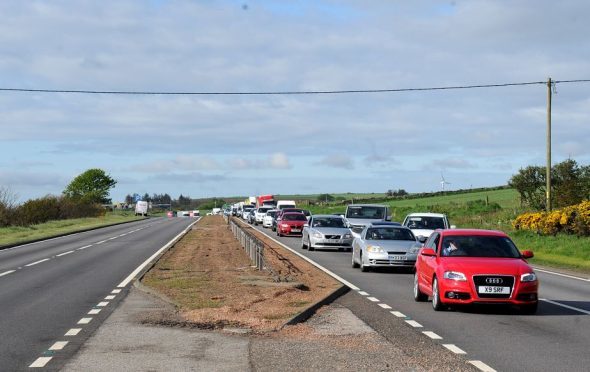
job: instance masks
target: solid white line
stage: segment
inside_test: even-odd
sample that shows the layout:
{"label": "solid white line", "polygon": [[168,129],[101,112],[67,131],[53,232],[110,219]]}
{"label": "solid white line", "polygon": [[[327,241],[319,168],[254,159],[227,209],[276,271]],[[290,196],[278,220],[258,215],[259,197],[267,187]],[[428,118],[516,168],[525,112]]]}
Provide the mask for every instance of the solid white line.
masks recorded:
{"label": "solid white line", "polygon": [[74,253],[73,249],[72,251],[68,251],[57,255],[55,256],[58,257],[64,256],[68,254]]}
{"label": "solid white line", "polygon": [[89,324],[93,318],[83,318],[79,320],[77,324]]}
{"label": "solid white line", "polygon": [[45,367],[45,365],[53,358],[51,357],[40,357],[34,361],[29,367],[30,368],[40,368]]}
{"label": "solid white line", "polygon": [[61,350],[68,344],[68,341],[57,341],[59,342],[55,342],[48,350],[54,351]]}
{"label": "solid white line", "polygon": [[113,295],[109,295],[104,298],[106,300],[112,300],[117,296]]}
{"label": "solid white line", "polygon": [[429,337],[429,338],[437,340],[442,339],[442,337],[435,333],[431,331],[423,331],[422,333]]}
{"label": "solid white line", "polygon": [[406,315],[398,311],[391,311],[390,313],[397,317],[401,318],[405,318],[406,316]]}
{"label": "solid white line", "polygon": [[367,296],[370,294],[364,291],[360,291],[358,292],[357,293],[363,296]]}
{"label": "solid white line", "polygon": [[534,266],[533,267],[535,271],[537,271],[549,274],[555,275],[572,279],[580,280],[581,281],[590,282],[590,279],[588,278],[584,278],[571,275],[564,274],[556,272],[546,270],[538,268]]}
{"label": "solid white line", "polygon": [[497,371],[481,361],[477,360],[470,360],[472,361],[468,361],[468,362],[476,367],[480,370],[486,372],[495,372]]}
{"label": "solid white line", "polygon": [[15,272],[15,270],[10,270],[2,273],[0,273],[0,277],[10,274]]}
{"label": "solid white line", "polygon": [[78,248],[78,250],[82,250],[93,246],[91,243],[90,245],[88,245]]}
{"label": "solid white line", "polygon": [[389,305],[380,303],[380,304],[377,305],[385,309],[392,309],[390,305],[389,307]]}
{"label": "solid white line", "polygon": [[115,289],[111,291],[111,293],[116,294],[120,293],[121,291],[121,289]]}
{"label": "solid white line", "polygon": [[456,354],[465,354],[467,353],[455,345],[453,344],[443,344],[444,347]]}
{"label": "solid white line", "polygon": [[419,323],[413,320],[406,320],[405,322],[411,326],[415,328],[422,328],[423,326]]}
{"label": "solid white line", "polygon": [[373,302],[380,302],[380,300],[374,297],[367,297],[367,299]]}
{"label": "solid white line", "polygon": [[201,219],[199,218],[188,226],[188,227],[176,236],[165,245],[156,252],[140,265],[126,278],[116,287],[123,288],[129,284],[142,270],[154,260],[164,251],[177,242],[178,238],[179,239],[191,229],[193,225],[197,223]]}
{"label": "solid white line", "polygon": [[100,313],[101,309],[93,309],[91,310],[86,314],[91,315],[96,315]]}
{"label": "solid white line", "polygon": [[585,314],[590,315],[590,311],[585,310],[571,306],[567,305],[554,301],[542,298],[539,300],[543,301],[559,306],[572,310],[580,312]]}
{"label": "solid white line", "polygon": [[101,302],[96,305],[98,307],[104,307],[108,305],[110,303],[108,302]]}
{"label": "solid white line", "polygon": [[263,234],[268,238],[293,253],[305,260],[324,272],[331,276],[345,285],[351,289],[356,291],[360,290],[360,288],[351,283],[334,273],[320,265],[304,255],[298,252],[279,241],[268,235],[264,232],[257,230],[259,232]]}
{"label": "solid white line", "polygon": [[29,267],[35,265],[36,265],[43,262],[51,260],[48,258],[45,259],[43,259],[26,265],[25,266]]}
{"label": "solid white line", "polygon": [[66,336],[74,336],[78,335],[78,334],[81,330],[81,328],[73,328],[69,330],[68,331],[65,335]]}

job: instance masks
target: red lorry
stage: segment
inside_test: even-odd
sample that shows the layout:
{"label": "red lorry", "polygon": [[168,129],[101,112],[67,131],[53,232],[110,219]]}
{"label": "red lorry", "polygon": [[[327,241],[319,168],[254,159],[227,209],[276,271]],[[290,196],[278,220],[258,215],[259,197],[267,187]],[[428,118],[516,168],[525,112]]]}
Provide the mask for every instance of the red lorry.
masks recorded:
{"label": "red lorry", "polygon": [[261,195],[257,197],[257,207],[268,206],[274,206],[276,203],[273,195]]}

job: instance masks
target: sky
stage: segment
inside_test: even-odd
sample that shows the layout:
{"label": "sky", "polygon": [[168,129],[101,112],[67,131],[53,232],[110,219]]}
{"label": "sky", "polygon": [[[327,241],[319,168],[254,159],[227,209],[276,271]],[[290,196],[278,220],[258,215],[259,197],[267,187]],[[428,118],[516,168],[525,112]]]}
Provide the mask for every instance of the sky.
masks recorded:
{"label": "sky", "polygon": [[[404,189],[409,192],[439,191],[443,175],[448,189],[504,185],[521,167],[546,164],[546,85],[534,85],[481,89],[319,95],[150,95],[76,94],[0,91],[0,187],[7,187],[22,201],[51,194],[58,196],[74,177],[90,168],[101,168],[118,181],[111,193],[112,201],[123,201],[126,194],[162,193],[199,197],[272,194],[370,192]],[[590,79],[590,2],[582,0],[462,1],[320,1],[122,0],[38,1],[4,0],[0,4],[0,88],[112,91],[179,92],[258,92],[396,89],[545,81],[549,77],[558,80]],[[562,83],[554,86],[552,121],[553,164],[569,158],[590,165],[590,83]]]}

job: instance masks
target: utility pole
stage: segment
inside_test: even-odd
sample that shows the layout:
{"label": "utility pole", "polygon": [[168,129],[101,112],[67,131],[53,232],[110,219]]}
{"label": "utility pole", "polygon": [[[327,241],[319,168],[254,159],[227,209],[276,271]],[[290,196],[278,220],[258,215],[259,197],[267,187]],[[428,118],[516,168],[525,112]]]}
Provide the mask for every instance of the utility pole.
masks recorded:
{"label": "utility pole", "polygon": [[552,208],[551,205],[551,115],[552,93],[552,81],[549,76],[547,83],[547,146],[546,144],[547,150],[546,179],[546,211],[550,212]]}

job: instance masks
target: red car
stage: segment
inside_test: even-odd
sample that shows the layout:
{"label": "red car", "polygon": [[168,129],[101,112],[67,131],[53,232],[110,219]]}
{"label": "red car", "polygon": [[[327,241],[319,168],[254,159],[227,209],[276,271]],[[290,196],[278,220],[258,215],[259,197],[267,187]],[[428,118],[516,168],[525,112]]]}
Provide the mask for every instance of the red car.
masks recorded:
{"label": "red car", "polygon": [[303,213],[297,212],[286,212],[281,215],[281,219],[277,223],[277,236],[288,235],[302,235],[303,226],[307,223],[307,218]]}
{"label": "red car", "polygon": [[414,280],[414,300],[425,301],[432,295],[432,307],[437,311],[445,309],[448,305],[473,304],[507,304],[520,306],[521,312],[531,314],[537,311],[539,282],[534,272],[525,259],[534,257],[531,251],[520,252],[512,241],[505,233],[498,231],[459,229],[451,230],[437,230],[430,236],[418,255]]}

